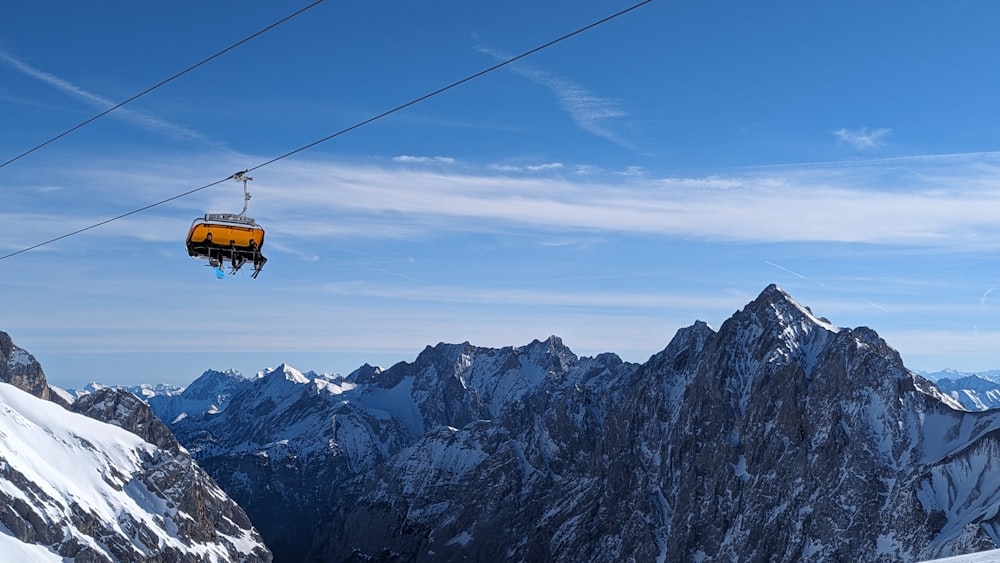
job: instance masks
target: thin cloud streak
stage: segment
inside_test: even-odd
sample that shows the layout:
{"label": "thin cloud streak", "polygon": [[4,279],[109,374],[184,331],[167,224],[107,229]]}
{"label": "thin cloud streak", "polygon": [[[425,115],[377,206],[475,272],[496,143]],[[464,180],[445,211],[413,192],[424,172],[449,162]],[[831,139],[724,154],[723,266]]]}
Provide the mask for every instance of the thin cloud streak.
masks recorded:
{"label": "thin cloud streak", "polygon": [[801,279],[808,281],[810,279],[805,276],[789,269],[769,261],[765,261],[765,263],[778,269],[793,275]]}
{"label": "thin cloud streak", "polygon": [[[7,53],[0,51],[0,61],[25,75],[40,81],[60,91],[83,101],[101,111],[113,107],[116,103],[77,86],[57,76],[34,67]],[[204,136],[197,131],[162,119],[145,112],[123,108],[119,108],[107,115],[125,120],[143,128],[162,131],[179,138],[205,140]]]}
{"label": "thin cloud streak", "polygon": [[[617,101],[602,97],[571,81],[551,74],[523,61],[518,61],[507,66],[508,69],[550,90],[556,98],[560,105],[580,128],[594,135],[601,137],[626,148],[632,148],[625,140],[608,126],[608,122],[628,115]],[[511,56],[484,45],[477,45],[476,50],[490,56],[499,61],[507,60]]]}
{"label": "thin cloud streak", "polygon": [[866,300],[865,303],[878,310],[882,312],[890,312],[890,309],[882,305],[877,303],[870,300]]}
{"label": "thin cloud streak", "polygon": [[781,163],[756,165],[741,167],[745,170],[776,169],[797,169],[874,167],[890,165],[909,164],[928,164],[947,165],[964,164],[976,162],[1000,162],[1000,151],[980,151],[964,153],[947,153],[899,156],[895,157],[856,159],[858,160],[824,161],[819,161],[795,163]]}

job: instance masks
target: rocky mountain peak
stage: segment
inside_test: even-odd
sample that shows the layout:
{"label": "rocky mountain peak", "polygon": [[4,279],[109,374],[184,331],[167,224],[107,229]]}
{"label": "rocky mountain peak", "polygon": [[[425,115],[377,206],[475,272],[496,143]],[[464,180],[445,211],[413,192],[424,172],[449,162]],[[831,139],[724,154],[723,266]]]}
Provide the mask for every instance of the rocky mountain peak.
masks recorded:
{"label": "rocky mountain peak", "polygon": [[[783,366],[794,365],[801,369],[807,380],[811,378],[818,358],[828,341],[841,330],[825,319],[814,315],[810,309],[800,304],[772,283],[757,298],[724,322],[719,331],[715,348],[727,358],[722,362],[732,367],[746,383],[765,365]],[[861,328],[856,337],[870,341],[873,337]],[[874,334],[874,340],[881,340]]]}
{"label": "rocky mountain peak", "polygon": [[50,388],[42,368],[33,355],[15,345],[8,333],[0,330],[0,382],[8,383],[37,397],[55,402],[63,406],[67,406],[67,402]]}
{"label": "rocky mountain peak", "polygon": [[400,362],[385,370],[379,370],[376,374],[373,369],[361,372],[373,375],[372,381],[379,387],[387,389],[395,388],[405,377],[417,375],[421,379],[429,379],[423,383],[429,385],[436,385],[435,380],[452,378],[461,373],[468,367],[471,355],[475,354],[476,348],[467,341],[459,344],[441,342],[434,346],[427,346],[420,353],[413,362]]}
{"label": "rocky mountain peak", "polygon": [[561,375],[580,359],[565,345],[560,337],[552,335],[543,341],[535,340],[523,348],[523,353],[534,362],[546,368],[550,375]]}
{"label": "rocky mountain peak", "polygon": [[306,384],[310,383],[310,379],[297,369],[289,365],[283,363],[275,368],[266,370],[258,374],[258,378],[269,380],[282,380],[296,384]]}
{"label": "rocky mountain peak", "polygon": [[673,338],[665,349],[652,357],[647,364],[647,368],[662,373],[670,374],[673,378],[682,377],[688,380],[697,366],[706,344],[716,337],[716,332],[706,323],[702,321],[696,321],[693,325],[678,330]]}
{"label": "rocky mountain peak", "polygon": [[[831,324],[827,319],[814,315],[810,308],[801,304],[775,284],[770,284],[750,303],[741,311],[745,315],[751,316],[763,327],[781,329],[798,325],[808,330],[814,326],[830,331],[835,332],[839,329]],[[739,313],[732,318],[740,318]]]}
{"label": "rocky mountain peak", "polygon": [[418,366],[432,365],[439,375],[448,376],[456,372],[460,372],[468,365],[470,356],[476,353],[476,347],[467,341],[460,343],[440,343],[432,348],[428,347],[419,355],[413,365]]}
{"label": "rocky mountain peak", "polygon": [[360,367],[355,370],[348,375],[344,380],[352,383],[363,384],[372,382],[376,380],[379,374],[383,371],[382,368],[365,363]]}
{"label": "rocky mountain peak", "polygon": [[249,380],[239,372],[235,370],[230,370],[218,371],[209,369],[185,388],[183,392],[188,399],[206,399],[215,397],[221,393],[230,392],[244,384]]}

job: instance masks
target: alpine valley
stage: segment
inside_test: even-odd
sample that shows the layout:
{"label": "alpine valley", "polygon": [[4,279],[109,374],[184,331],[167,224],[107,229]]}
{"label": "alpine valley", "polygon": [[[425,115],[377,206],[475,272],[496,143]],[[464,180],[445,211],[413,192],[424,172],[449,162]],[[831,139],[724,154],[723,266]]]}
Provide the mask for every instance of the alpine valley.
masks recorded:
{"label": "alpine valley", "polygon": [[[963,385],[945,391],[904,366],[899,354],[869,328],[840,328],[819,317],[773,284],[715,330],[700,321],[678,332],[666,348],[641,365],[625,362],[612,353],[579,358],[555,336],[520,347],[482,348],[466,343],[429,346],[412,361],[382,369],[366,365],[344,377],[302,372],[284,364],[249,379],[236,372],[208,371],[183,390],[147,386],[136,391],[163,423],[142,415],[145,404],[122,390],[92,388],[93,392],[60,393],[23,375],[34,359],[0,337],[0,378],[36,396],[0,384],[4,444],[0,461],[1,541],[68,557],[85,549],[111,560],[168,561],[157,552],[197,553],[204,559],[266,561],[271,555],[255,542],[257,529],[276,561],[915,561],[993,549],[1000,545],[1000,412],[987,407],[988,385],[974,389],[976,400],[962,401]],[[203,488],[195,495],[179,476],[156,482],[157,470],[167,464],[186,465]],[[40,463],[53,451],[87,460],[77,476],[59,475],[55,463]],[[91,431],[53,400],[134,433],[84,419],[112,430]],[[57,447],[29,440],[12,442],[32,428],[57,440]],[[118,498],[113,510],[92,500]],[[190,505],[185,498],[194,496],[211,505]]]}

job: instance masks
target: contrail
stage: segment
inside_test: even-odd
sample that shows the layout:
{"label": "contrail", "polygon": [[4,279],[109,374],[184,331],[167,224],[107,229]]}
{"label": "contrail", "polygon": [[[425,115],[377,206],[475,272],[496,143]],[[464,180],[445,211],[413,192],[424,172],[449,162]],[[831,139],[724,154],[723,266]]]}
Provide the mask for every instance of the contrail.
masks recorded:
{"label": "contrail", "polygon": [[805,276],[794,271],[774,263],[769,261],[765,261],[765,263],[786,272],[798,277],[804,280],[811,281],[810,279]]}
{"label": "contrail", "polygon": [[889,309],[886,307],[874,302],[870,300],[866,300],[865,303],[871,306],[884,312],[889,312]]}
{"label": "contrail", "polygon": [[993,290],[994,292],[994,288],[990,288],[984,293],[980,299],[980,302],[981,306],[984,306],[988,296]]}
{"label": "contrail", "polygon": [[[114,102],[77,86],[53,74],[31,66],[7,53],[0,51],[0,61],[25,75],[40,81],[62,92],[70,95],[102,110],[115,106]],[[204,140],[203,135],[196,131],[164,120],[144,112],[124,108],[120,108],[111,116],[121,118],[145,128],[165,131],[176,136]]]}
{"label": "contrail", "polygon": [[[625,140],[604,124],[628,115],[616,101],[602,97],[569,80],[558,77],[524,62],[509,66],[510,70],[550,90],[564,110],[579,127],[590,133],[608,140],[625,148],[631,148]],[[499,60],[507,59],[508,55],[485,45],[477,45],[476,50]]]}

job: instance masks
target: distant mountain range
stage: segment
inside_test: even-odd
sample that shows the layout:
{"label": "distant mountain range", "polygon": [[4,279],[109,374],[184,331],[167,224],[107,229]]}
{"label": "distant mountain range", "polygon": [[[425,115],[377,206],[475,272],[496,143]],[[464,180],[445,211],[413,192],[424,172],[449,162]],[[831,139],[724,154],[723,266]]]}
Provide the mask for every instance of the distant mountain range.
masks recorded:
{"label": "distant mountain range", "polygon": [[940,389],[963,405],[966,409],[974,411],[1000,408],[1000,370],[994,370],[982,372],[961,372],[953,370],[945,370],[941,371],[922,374],[927,378],[933,380]]}
{"label": "distant mountain range", "polygon": [[[282,365],[248,378],[236,372],[207,372],[183,390],[145,387],[137,390],[186,451],[244,509],[277,561],[620,561],[792,561],[865,560],[915,561],[996,548],[1000,540],[1000,463],[1000,411],[988,410],[992,383],[983,377],[932,381],[907,369],[896,352],[869,327],[841,328],[814,314],[777,287],[770,286],[716,330],[699,321],[679,331],[665,349],[643,364],[626,363],[612,353],[579,358],[556,336],[517,347],[483,348],[468,343],[428,346],[413,360],[384,369],[366,365],[346,376],[321,375]],[[154,425],[131,419],[124,425],[146,432]],[[104,408],[100,416],[109,418],[120,409]],[[148,437],[169,446],[165,435]],[[79,392],[74,407],[89,400]]]}
{"label": "distant mountain range", "polygon": [[926,378],[936,382],[943,379],[957,380],[972,376],[976,376],[982,379],[996,383],[1000,383],[1000,370],[991,370],[979,372],[965,372],[949,369],[931,372],[916,370],[914,371]]}

